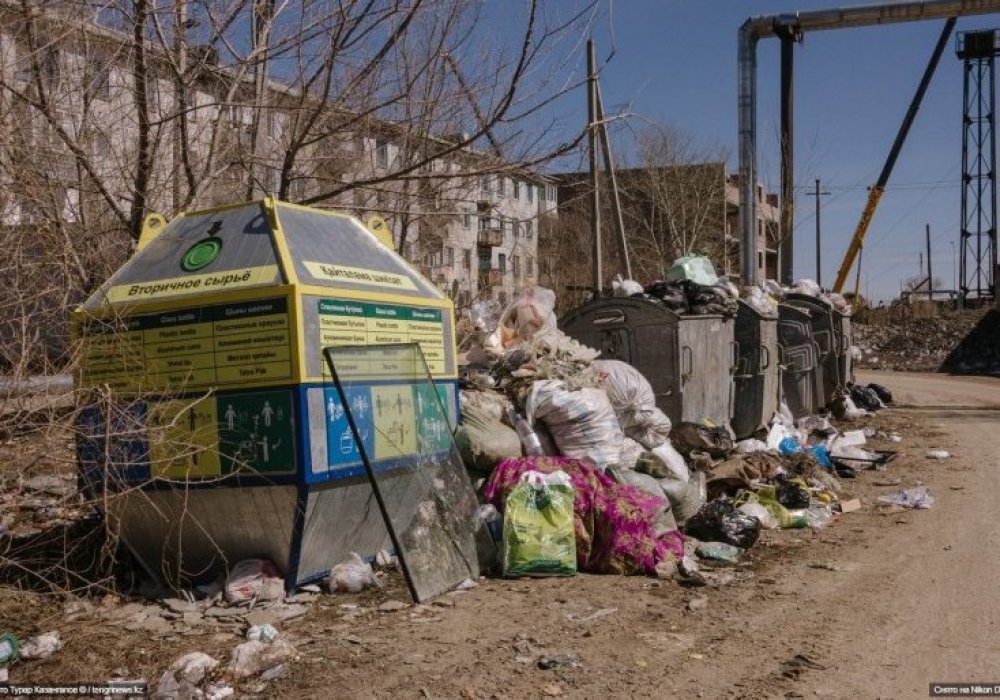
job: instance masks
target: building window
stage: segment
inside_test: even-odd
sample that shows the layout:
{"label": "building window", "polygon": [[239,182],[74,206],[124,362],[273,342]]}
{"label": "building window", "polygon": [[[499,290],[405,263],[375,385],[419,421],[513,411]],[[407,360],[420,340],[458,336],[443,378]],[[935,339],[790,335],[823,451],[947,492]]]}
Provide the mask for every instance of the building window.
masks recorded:
{"label": "building window", "polygon": [[384,139],[376,139],[375,143],[376,161],[377,168],[387,168],[389,160],[388,145],[388,141]]}
{"label": "building window", "polygon": [[506,255],[501,252],[498,256],[498,268],[502,275],[506,273]]}
{"label": "building window", "polygon": [[107,160],[111,155],[111,143],[110,139],[105,133],[99,132],[94,132],[92,140],[92,153],[95,160],[99,166],[104,166],[108,164]]}
{"label": "building window", "polygon": [[465,270],[471,271],[472,267],[472,249],[463,249],[463,265]]}
{"label": "building window", "polygon": [[764,257],[762,252],[758,252],[758,268],[763,269],[764,265]]}
{"label": "building window", "polygon": [[29,83],[32,79],[30,52],[27,44],[20,41],[16,43],[16,58],[14,76],[15,80],[22,83]]}
{"label": "building window", "polygon": [[525,185],[527,197],[527,202],[532,203],[533,201],[533,185],[530,183],[526,183]]}
{"label": "building window", "polygon": [[488,271],[492,269],[491,249],[488,247],[480,247],[478,252],[479,266],[479,271]]}
{"label": "building window", "polygon": [[511,255],[511,267],[512,273],[515,278],[519,278],[520,268],[520,256],[516,255]]}
{"label": "building window", "polygon": [[484,231],[488,230],[490,226],[490,217],[486,216],[479,216],[479,230]]}
{"label": "building window", "polygon": [[[96,62],[91,68],[93,71],[93,76],[90,82],[89,90],[90,96],[94,99],[105,101],[110,100],[110,66],[105,63]],[[155,110],[153,105],[148,93],[155,92],[155,79],[152,75],[147,75],[147,99],[148,107],[151,111]],[[153,90],[149,89],[153,83]],[[156,106],[158,109],[158,102]]]}
{"label": "building window", "polygon": [[519,180],[513,179],[513,191],[512,195],[515,200],[520,200],[520,192],[521,184]]}
{"label": "building window", "polygon": [[463,225],[464,229],[469,230],[471,227],[471,219],[472,217],[470,212],[466,210],[463,213]]}
{"label": "building window", "polygon": [[527,256],[526,258],[525,271],[526,275],[531,277],[534,273],[534,261],[532,256]]}
{"label": "building window", "polygon": [[450,268],[454,267],[454,248],[450,246],[445,248],[445,265]]}
{"label": "building window", "polygon": [[[149,75],[146,83],[147,107],[151,115],[158,115],[162,113],[162,102],[161,97],[160,82],[155,76]],[[110,70],[108,76],[104,82],[105,90],[109,93],[105,96],[94,94],[97,99],[110,100]]]}
{"label": "building window", "polygon": [[525,237],[530,240],[533,235],[533,221],[525,221]]}
{"label": "building window", "polygon": [[480,176],[480,189],[482,193],[486,194],[490,194],[492,186],[491,179],[489,176]]}
{"label": "building window", "polygon": [[505,184],[506,178],[503,176],[498,176],[497,180],[498,184],[498,192],[501,196],[505,194],[505,190],[506,188]]}

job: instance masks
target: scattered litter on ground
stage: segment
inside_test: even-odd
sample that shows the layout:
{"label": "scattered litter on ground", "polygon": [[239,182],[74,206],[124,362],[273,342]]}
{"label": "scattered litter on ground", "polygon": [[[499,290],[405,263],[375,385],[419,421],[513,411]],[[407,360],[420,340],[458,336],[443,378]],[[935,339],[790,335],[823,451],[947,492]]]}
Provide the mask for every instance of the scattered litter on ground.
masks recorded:
{"label": "scattered litter on ground", "polygon": [[247,559],[237,563],[231,570],[226,582],[225,593],[226,600],[232,603],[243,602],[253,600],[279,600],[285,597],[284,582],[277,567],[270,561],[259,559]]}
{"label": "scattered litter on ground", "polygon": [[543,670],[570,669],[576,668],[582,664],[581,660],[578,654],[570,652],[568,653],[560,653],[541,656],[537,662],[538,668]]}
{"label": "scattered litter on ground", "polygon": [[368,587],[378,585],[378,581],[370,564],[364,560],[356,552],[351,552],[349,558],[332,567],[328,580],[328,589],[332,592],[341,592],[358,593]]}
{"label": "scattered litter on ground", "polygon": [[54,631],[31,637],[26,641],[21,644],[18,653],[19,657],[26,660],[39,659],[44,659],[51,656],[63,647],[63,642],[58,631]]}
{"label": "scattered litter on ground", "polygon": [[730,562],[735,562],[739,560],[744,551],[742,548],[721,542],[702,542],[697,545],[696,552],[700,558]]}
{"label": "scattered litter on ground", "polygon": [[260,641],[246,641],[233,649],[230,661],[229,668],[237,678],[244,678],[257,675],[269,669],[292,660],[296,657],[296,648],[286,640],[280,638],[271,643]]}
{"label": "scattered litter on ground", "polygon": [[566,618],[571,621],[580,623],[589,622],[612,614],[617,611],[617,608],[603,608],[591,613],[584,615],[577,615],[570,613],[566,615]]}
{"label": "scattered litter on ground", "polygon": [[909,489],[900,490],[893,494],[880,496],[876,499],[879,504],[900,506],[905,508],[920,509],[928,509],[934,504],[934,498],[925,486],[919,486]]}
{"label": "scattered litter on ground", "polygon": [[860,499],[851,499],[849,500],[844,500],[840,501],[840,509],[841,513],[848,513],[860,510],[862,506]]}

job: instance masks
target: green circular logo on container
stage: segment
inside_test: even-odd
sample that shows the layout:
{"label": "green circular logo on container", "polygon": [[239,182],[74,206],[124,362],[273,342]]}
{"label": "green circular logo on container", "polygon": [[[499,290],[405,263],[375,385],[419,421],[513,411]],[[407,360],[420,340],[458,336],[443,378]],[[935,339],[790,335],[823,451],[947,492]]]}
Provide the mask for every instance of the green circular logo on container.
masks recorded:
{"label": "green circular logo on container", "polygon": [[196,243],[189,248],[184,255],[181,261],[181,268],[189,273],[203,268],[216,260],[222,249],[222,240],[217,237],[209,237]]}

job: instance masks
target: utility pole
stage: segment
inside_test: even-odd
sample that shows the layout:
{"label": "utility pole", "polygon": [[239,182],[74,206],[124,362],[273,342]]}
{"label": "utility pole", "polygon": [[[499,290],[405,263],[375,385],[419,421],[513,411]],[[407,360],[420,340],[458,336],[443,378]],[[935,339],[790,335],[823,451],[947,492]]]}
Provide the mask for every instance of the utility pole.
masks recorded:
{"label": "utility pole", "polygon": [[591,195],[591,233],[593,237],[593,272],[594,276],[593,283],[595,297],[600,297],[603,285],[600,214],[600,199],[598,185],[597,156],[598,138],[598,128],[596,114],[596,102],[597,98],[596,81],[596,62],[594,41],[590,39],[587,44],[588,52],[587,60],[588,70],[588,120],[589,156]]}
{"label": "utility pole", "polygon": [[816,281],[818,285],[822,286],[821,275],[821,233],[820,210],[820,197],[830,195],[830,192],[820,191],[820,180],[818,177],[815,181],[815,189],[813,193],[815,198],[816,251]]}
{"label": "utility pole", "polygon": [[933,302],[933,284],[932,263],[931,248],[930,227],[928,222],[926,225],[926,238],[928,285],[928,300]]}
{"label": "utility pole", "polygon": [[632,279],[632,271],[629,256],[615,168],[605,119],[599,81],[595,81],[595,114],[599,127],[605,166],[610,182],[612,208],[615,220],[621,263],[626,279]]}

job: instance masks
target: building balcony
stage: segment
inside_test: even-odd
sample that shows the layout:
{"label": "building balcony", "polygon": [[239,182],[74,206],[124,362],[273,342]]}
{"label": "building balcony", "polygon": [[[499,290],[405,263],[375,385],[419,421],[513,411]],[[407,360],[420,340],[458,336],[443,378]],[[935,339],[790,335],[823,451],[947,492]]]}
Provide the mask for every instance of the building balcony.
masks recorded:
{"label": "building balcony", "polygon": [[481,269],[479,272],[479,288],[490,287],[495,287],[502,286],[503,284],[504,271],[496,268],[491,269]]}
{"label": "building balcony", "polygon": [[478,232],[477,241],[480,246],[498,247],[503,245],[504,236],[502,230],[498,228],[493,228],[489,229],[480,229]]}

